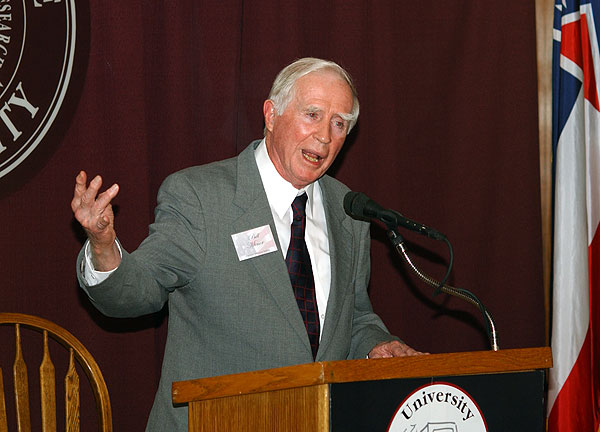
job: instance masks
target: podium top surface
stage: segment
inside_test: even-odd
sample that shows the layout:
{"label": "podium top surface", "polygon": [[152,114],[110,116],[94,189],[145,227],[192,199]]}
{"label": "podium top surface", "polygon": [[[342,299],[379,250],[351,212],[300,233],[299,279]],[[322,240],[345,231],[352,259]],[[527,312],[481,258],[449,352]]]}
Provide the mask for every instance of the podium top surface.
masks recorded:
{"label": "podium top surface", "polygon": [[552,353],[549,347],[490,351],[465,352],[382,359],[348,360],[312,363],[229,375],[184,381],[174,382],[172,386],[172,396],[174,404],[182,404],[190,402],[238,395],[333,383],[438,376],[483,374],[521,371],[552,368]]}

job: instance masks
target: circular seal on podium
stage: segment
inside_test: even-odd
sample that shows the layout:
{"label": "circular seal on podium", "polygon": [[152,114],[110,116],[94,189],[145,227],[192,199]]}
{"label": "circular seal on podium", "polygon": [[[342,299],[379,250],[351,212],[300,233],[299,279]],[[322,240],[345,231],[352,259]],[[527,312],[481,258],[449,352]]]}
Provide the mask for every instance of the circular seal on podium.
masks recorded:
{"label": "circular seal on podium", "polygon": [[401,403],[392,419],[388,428],[388,432],[487,432],[487,425],[476,402],[464,390],[457,386],[449,383],[436,382],[421,387],[414,391]]}

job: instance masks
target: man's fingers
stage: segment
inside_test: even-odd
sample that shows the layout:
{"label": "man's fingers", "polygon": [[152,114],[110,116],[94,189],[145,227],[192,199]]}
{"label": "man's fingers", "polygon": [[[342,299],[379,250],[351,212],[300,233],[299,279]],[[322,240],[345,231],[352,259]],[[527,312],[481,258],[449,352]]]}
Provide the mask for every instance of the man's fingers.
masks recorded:
{"label": "man's fingers", "polygon": [[118,184],[113,184],[111,187],[99,195],[95,203],[95,208],[100,210],[100,212],[103,212],[105,208],[109,205],[114,197],[118,194],[119,188]]}
{"label": "man's fingers", "polygon": [[405,356],[409,356],[422,355],[425,353],[420,352],[405,344],[396,344],[392,346],[393,351],[393,355],[396,357]]}
{"label": "man's fingers", "polygon": [[80,206],[89,208],[94,213],[97,215],[101,215],[114,197],[118,194],[119,188],[117,184],[113,184],[109,189],[98,195],[98,192],[102,185],[102,179],[100,176],[96,176],[90,183],[89,187],[85,190],[81,196],[80,202]]}
{"label": "man's fingers", "polygon": [[94,205],[97,193],[102,184],[102,180],[100,176],[96,176],[90,183],[88,187],[81,193],[79,203],[79,207],[91,207]]}
{"label": "man's fingers", "polygon": [[80,172],[76,177],[75,190],[75,194],[77,194],[81,195],[85,190],[86,189],[87,175],[84,171],[80,171]]}
{"label": "man's fingers", "polygon": [[72,211],[75,212],[80,205],[81,200],[81,196],[82,196],[86,189],[86,185],[87,177],[85,171],[80,171],[80,173],[76,176],[75,183],[74,193],[73,198],[71,203]]}
{"label": "man's fingers", "polygon": [[101,176],[97,175],[90,182],[89,186],[84,194],[89,199],[94,200],[99,191],[101,186],[102,186],[102,180]]}
{"label": "man's fingers", "polygon": [[102,178],[98,175],[93,178],[87,186],[87,175],[84,171],[80,171],[76,178],[74,195],[71,206],[76,218],[86,230],[99,233],[104,230],[111,224],[113,217],[111,202],[118,193],[120,187],[114,183],[110,188],[99,194],[98,193],[102,185]]}
{"label": "man's fingers", "polygon": [[419,355],[423,355],[428,353],[423,353],[415,350],[409,346],[403,343],[396,341],[392,341],[379,344],[373,348],[369,354],[369,358],[382,358],[399,357]]}
{"label": "man's fingers", "polygon": [[395,344],[391,346],[394,356],[398,356],[411,355],[416,354],[416,351],[413,349],[404,344]]}

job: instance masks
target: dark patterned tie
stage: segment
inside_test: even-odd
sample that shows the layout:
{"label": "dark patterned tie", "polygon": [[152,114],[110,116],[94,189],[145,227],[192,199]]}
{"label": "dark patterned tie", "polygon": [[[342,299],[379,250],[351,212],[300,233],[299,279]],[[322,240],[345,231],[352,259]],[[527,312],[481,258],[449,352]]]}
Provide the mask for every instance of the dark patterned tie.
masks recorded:
{"label": "dark patterned tie", "polygon": [[295,295],[299,309],[302,315],[309,338],[314,359],[316,356],[319,343],[319,324],[318,309],[316,299],[315,286],[310,258],[305,241],[305,231],[306,221],[305,208],[307,200],[307,195],[305,193],[296,197],[292,203],[293,217],[291,228],[291,236],[286,258],[286,262],[291,282]]}

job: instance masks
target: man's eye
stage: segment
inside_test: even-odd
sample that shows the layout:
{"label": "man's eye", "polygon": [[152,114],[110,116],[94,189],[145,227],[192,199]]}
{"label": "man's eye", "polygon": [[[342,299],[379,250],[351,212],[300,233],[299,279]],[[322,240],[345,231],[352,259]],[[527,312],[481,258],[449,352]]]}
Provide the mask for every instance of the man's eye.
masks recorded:
{"label": "man's eye", "polygon": [[308,117],[313,118],[313,119],[318,117],[318,113],[314,112],[308,112],[307,115]]}
{"label": "man's eye", "polygon": [[338,120],[339,121],[334,121],[334,126],[339,129],[342,130],[344,130],[346,126],[346,123],[344,121]]}

